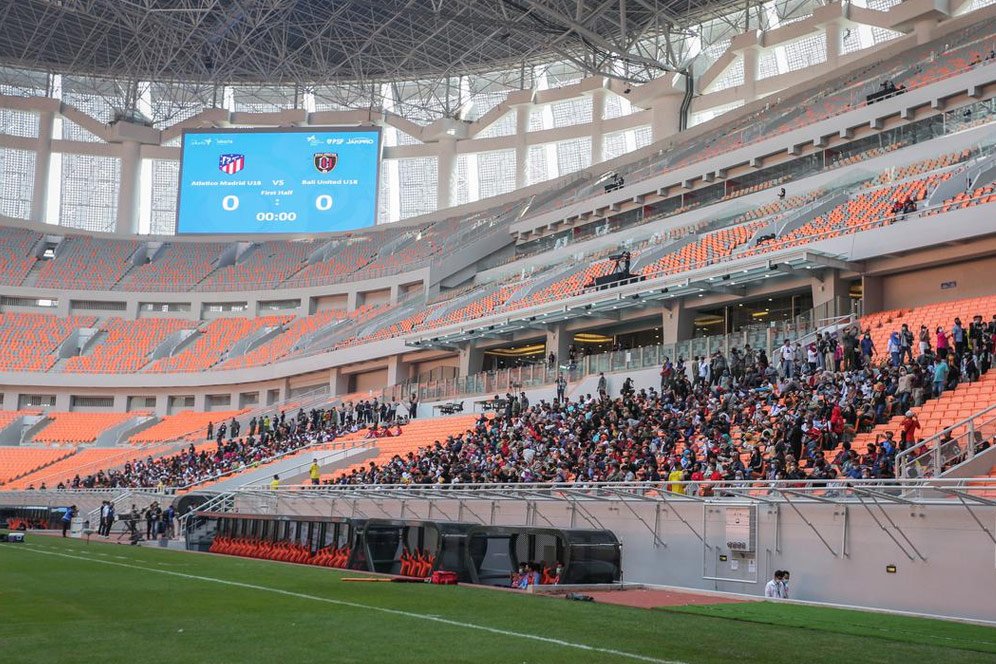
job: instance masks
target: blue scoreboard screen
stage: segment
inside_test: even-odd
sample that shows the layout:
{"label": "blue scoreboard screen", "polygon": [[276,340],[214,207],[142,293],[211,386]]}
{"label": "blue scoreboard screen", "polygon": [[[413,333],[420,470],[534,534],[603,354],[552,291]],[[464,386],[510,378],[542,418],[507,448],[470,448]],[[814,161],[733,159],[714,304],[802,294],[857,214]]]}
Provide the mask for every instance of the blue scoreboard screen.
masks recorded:
{"label": "blue scoreboard screen", "polygon": [[179,196],[177,208],[177,232],[190,234],[317,233],[355,229],[376,224],[380,151],[380,130],[376,128],[283,128],[239,130],[190,130],[183,133],[182,143]]}

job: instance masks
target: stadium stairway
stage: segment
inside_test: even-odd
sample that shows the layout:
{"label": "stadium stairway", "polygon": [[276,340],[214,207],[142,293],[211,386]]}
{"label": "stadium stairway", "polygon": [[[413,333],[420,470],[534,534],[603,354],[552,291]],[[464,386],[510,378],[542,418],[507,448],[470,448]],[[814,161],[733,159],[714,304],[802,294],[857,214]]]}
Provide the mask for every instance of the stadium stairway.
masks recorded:
{"label": "stadium stairway", "polygon": [[473,427],[480,415],[468,414],[413,420],[402,428],[402,433],[395,437],[373,439],[375,454],[368,458],[331,473],[323,474],[322,481],[331,480],[350,473],[354,470],[368,467],[370,463],[381,465],[387,463],[395,455],[403,456],[422,447],[432,445],[437,441],[443,444],[448,436],[456,436]]}

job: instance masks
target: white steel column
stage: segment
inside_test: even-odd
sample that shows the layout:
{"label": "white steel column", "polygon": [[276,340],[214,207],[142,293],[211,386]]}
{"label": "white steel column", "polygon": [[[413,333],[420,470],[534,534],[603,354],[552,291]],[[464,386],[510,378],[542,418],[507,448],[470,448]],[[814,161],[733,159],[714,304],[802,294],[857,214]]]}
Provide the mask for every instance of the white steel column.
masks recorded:
{"label": "white steel column", "polygon": [[515,119],[515,189],[520,189],[528,185],[529,149],[527,141],[531,104],[521,104],[514,107]]}
{"label": "white steel column", "polygon": [[591,142],[591,164],[597,164],[604,161],[604,133],[602,127],[602,123],[604,114],[606,91],[603,87],[595,90],[591,93],[592,101]]}
{"label": "white steel column", "polygon": [[117,205],[117,215],[115,229],[116,233],[133,234],[138,232],[138,217],[141,171],[140,144],[133,140],[126,140],[121,143],[120,153],[121,157],[120,180]]}
{"label": "white steel column", "polygon": [[438,143],[439,151],[437,161],[437,210],[447,209],[453,205],[453,187],[456,171],[456,139],[450,136],[440,138]]}
{"label": "white steel column", "polygon": [[48,189],[52,158],[52,145],[55,123],[55,113],[51,111],[44,111],[39,113],[39,126],[36,147],[35,165],[30,216],[31,221],[44,224],[47,216],[46,211],[48,200]]}

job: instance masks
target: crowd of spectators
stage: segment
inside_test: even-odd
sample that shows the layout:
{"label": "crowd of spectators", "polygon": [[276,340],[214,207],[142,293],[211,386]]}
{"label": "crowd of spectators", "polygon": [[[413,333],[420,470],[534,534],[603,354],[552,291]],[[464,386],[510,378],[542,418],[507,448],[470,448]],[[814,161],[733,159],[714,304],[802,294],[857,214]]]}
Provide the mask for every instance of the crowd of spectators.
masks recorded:
{"label": "crowd of spectators", "polygon": [[380,418],[396,415],[397,407],[393,404],[384,404],[374,400],[366,400],[325,409],[299,410],[295,416],[287,417],[285,412],[250,419],[245,437],[238,437],[242,429],[237,421],[208,426],[207,439],[216,441],[213,450],[193,445],[173,455],[130,462],[117,470],[102,471],[82,477],[77,475],[69,481],[59,483],[57,489],[155,487],[159,489],[182,487],[218,478],[230,473],[253,468],[265,461],[312,444],[330,442],[342,435],[368,428],[373,432],[390,431],[396,436],[399,425],[394,421]]}
{"label": "crowd of spectators", "polygon": [[[853,326],[819,335],[806,345],[786,339],[770,360],[764,350],[747,347],[695,358],[687,365],[682,358],[665,361],[660,372],[660,387],[636,390],[628,377],[618,397],[611,397],[601,376],[596,394],[567,399],[564,385],[558,384],[557,399],[530,404],[525,394],[508,394],[493,418],[482,415],[471,429],[380,465],[372,463],[331,480],[335,484],[410,484],[641,481],[663,482],[674,492],[710,495],[714,488],[704,481],[797,480],[843,481],[850,479],[893,478],[896,454],[921,442],[915,408],[964,382],[976,381],[991,368],[996,334],[996,315],[987,323],[979,314],[966,326],[956,317],[950,330],[922,326],[915,334],[905,322],[889,335],[886,349],[876,348],[870,331]],[[236,421],[208,429],[215,449],[190,447],[174,455],[132,462],[117,470],[104,471],[60,483],[58,488],[183,487],[254,467],[273,457],[366,428],[370,438],[397,435],[401,428],[395,418],[406,407],[372,400],[321,409],[251,419],[245,437]],[[858,450],[851,446],[856,435],[901,415],[901,425]]]}
{"label": "crowd of spectators", "polygon": [[[702,481],[794,480],[840,482],[850,479],[894,478],[895,454],[921,442],[915,408],[963,381],[976,380],[991,367],[996,316],[987,325],[979,315],[967,329],[957,319],[950,333],[941,328],[921,339],[918,348],[906,324],[890,336],[888,349],[876,349],[870,331],[853,326],[820,336],[804,346],[786,339],[769,362],[766,352],[745,347],[694,359],[689,367],[680,359],[662,365],[660,388],[634,390],[628,378],[620,396],[613,398],[604,391],[572,400],[559,391],[557,400],[502,408],[490,419],[482,414],[472,429],[380,465],[370,464],[330,481],[336,484],[410,484],[644,481],[664,482],[672,492],[711,495],[714,487]],[[851,447],[856,435],[903,415],[898,434],[890,431],[861,449]]]}

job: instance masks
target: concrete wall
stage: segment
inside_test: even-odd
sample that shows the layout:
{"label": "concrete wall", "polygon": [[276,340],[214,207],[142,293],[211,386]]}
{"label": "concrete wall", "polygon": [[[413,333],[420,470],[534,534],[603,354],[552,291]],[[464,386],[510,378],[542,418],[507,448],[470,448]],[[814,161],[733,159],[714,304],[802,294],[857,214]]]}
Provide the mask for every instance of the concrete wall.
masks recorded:
{"label": "concrete wall", "polygon": [[[278,513],[344,516],[472,521],[477,523],[610,529],[622,540],[624,580],[762,595],[763,587],[776,568],[792,571],[792,596],[797,599],[996,621],[996,576],[993,572],[994,544],[963,507],[956,505],[883,505],[884,512],[874,505],[875,517],[859,503],[847,505],[801,504],[799,514],[786,504],[755,507],[756,545],[754,554],[735,553],[726,546],[725,518],[729,504],[719,501],[709,503],[589,500],[582,502],[499,500],[410,500],[388,499],[334,500],[323,498],[266,500],[254,497],[241,507],[245,512],[265,507]],[[982,523],[991,525],[996,515],[994,506],[974,509]],[[886,570],[895,565],[895,574]]]}
{"label": "concrete wall", "polygon": [[[973,297],[992,295],[996,289],[991,279],[982,277],[982,275],[996,275],[996,255],[984,258],[949,264],[932,268],[922,268],[915,271],[881,277],[881,292],[883,309],[890,309],[915,306]],[[992,312],[980,311],[987,321]]]}

